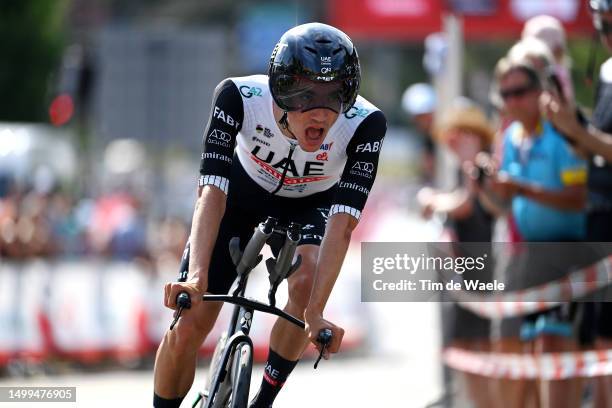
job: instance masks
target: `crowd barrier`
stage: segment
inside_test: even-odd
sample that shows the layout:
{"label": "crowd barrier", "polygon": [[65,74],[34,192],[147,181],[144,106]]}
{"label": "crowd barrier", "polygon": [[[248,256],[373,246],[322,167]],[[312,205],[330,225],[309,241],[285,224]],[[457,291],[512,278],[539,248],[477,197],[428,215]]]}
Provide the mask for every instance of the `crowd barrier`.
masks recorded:
{"label": "crowd barrier", "polygon": [[[61,359],[86,363],[96,363],[110,359],[131,364],[135,360],[153,356],[172,319],[172,311],[164,307],[162,298],[164,282],[176,279],[176,272],[169,272],[160,277],[136,263],[82,260],[52,262],[36,261],[24,263],[0,262],[0,368],[17,359],[38,362]],[[276,318],[257,313],[251,333],[255,348],[255,361],[264,361],[268,352],[269,333]],[[200,354],[206,356],[212,354],[216,340],[227,325],[231,316],[231,306],[225,306],[213,330],[201,347]],[[253,292],[258,299],[267,297],[267,277],[260,273],[250,279],[248,294]],[[365,326],[358,326],[358,319],[348,319],[353,326],[346,343],[348,349],[359,346],[364,340]],[[347,315],[349,311],[331,307],[336,315]],[[281,287],[277,303],[282,305],[286,298]]]}
{"label": "crowd barrier", "polygon": [[[574,352],[527,354],[487,352],[476,352],[457,347],[448,347],[443,352],[443,359],[448,366],[454,369],[491,378],[510,379],[530,379],[559,380],[580,377],[592,377],[612,375],[612,350],[590,350]],[[572,272],[560,279],[542,285],[513,292],[491,295],[478,295],[464,291],[453,293],[455,299],[460,306],[482,317],[494,320],[521,316],[550,309],[564,302],[580,299],[596,291],[608,287],[612,281],[612,256],[608,256],[592,265]]]}
{"label": "crowd barrier", "polygon": [[548,353],[536,354],[496,353],[476,352],[454,347],[444,350],[444,361],[451,367],[461,371],[493,378],[558,380],[579,377],[592,377],[612,375],[612,350],[595,350],[579,352]]}
{"label": "crowd barrier", "polygon": [[612,281],[612,255],[588,267],[575,271],[560,279],[535,287],[513,292],[488,295],[479,295],[464,291],[450,292],[456,299],[460,305],[482,317],[492,319],[498,319],[521,316],[550,309],[562,303],[582,298],[600,289],[607,287]]}

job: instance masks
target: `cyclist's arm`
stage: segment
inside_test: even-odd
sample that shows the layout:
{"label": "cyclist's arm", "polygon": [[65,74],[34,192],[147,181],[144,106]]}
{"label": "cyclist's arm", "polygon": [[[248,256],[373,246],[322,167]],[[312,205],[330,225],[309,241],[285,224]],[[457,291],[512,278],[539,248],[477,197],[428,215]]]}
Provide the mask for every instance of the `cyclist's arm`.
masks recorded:
{"label": "cyclist's arm", "polygon": [[338,185],[338,190],[331,208],[327,227],[321,246],[317,264],[315,280],[307,312],[307,321],[309,316],[313,319],[320,319],[338,275],[348,248],[352,232],[357,224],[375,179],[379,155],[386,130],[386,120],[382,112],[376,111],[368,116],[359,126],[347,147],[347,161]]}
{"label": "cyclist's arm", "polygon": [[312,293],[307,312],[310,316],[318,317],[323,315],[323,311],[341,268],[343,262],[350,242],[352,232],[358,223],[357,219],[353,216],[347,213],[338,213],[329,217],[324,237],[321,246],[316,269],[316,275]]}
{"label": "cyclist's arm", "polygon": [[189,270],[190,274],[190,280],[197,280],[198,286],[203,290],[207,289],[208,270],[211,256],[225,209],[226,197],[228,191],[233,153],[237,136],[244,117],[242,99],[236,86],[231,80],[225,80],[219,84],[215,90],[209,121],[203,136],[203,149],[200,172],[198,195],[192,223]]}

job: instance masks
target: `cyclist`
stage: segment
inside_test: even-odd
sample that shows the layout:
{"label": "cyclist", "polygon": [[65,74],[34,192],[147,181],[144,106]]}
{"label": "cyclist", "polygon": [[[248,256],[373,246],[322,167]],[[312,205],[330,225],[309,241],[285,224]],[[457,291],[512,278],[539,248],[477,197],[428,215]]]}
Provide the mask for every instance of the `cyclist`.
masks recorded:
{"label": "cyclist", "polygon": [[324,319],[323,310],[336,280],[349,244],[352,231],[356,226],[375,178],[379,154],[386,130],[386,120],[382,112],[358,94],[360,82],[360,67],[357,52],[348,36],[336,28],[321,23],[311,23],[294,27],[282,36],[272,53],[268,74],[225,79],[215,89],[210,117],[204,135],[198,194],[189,245],[185,251],[190,251],[188,282],[167,283],[163,299],[167,307],[176,309],[176,296],[184,290],[189,293],[193,303],[190,310],[185,311],[174,330],[166,333],[157,352],[154,377],[154,407],[178,407],[192,385],[198,349],[216,320],[221,304],[200,301],[203,293],[226,294],[237,275],[228,250],[228,241],[237,235],[244,245],[257,224],[269,216],[300,223],[303,235],[296,252],[302,256],[301,267],[288,279],[289,299],[284,311],[306,321],[308,330],[304,331],[279,318],[271,331],[269,355],[260,389],[250,407],[269,407],[310,341],[316,344],[316,336],[324,327],[332,330],[333,338],[325,357],[338,351],[344,333],[343,329]]}

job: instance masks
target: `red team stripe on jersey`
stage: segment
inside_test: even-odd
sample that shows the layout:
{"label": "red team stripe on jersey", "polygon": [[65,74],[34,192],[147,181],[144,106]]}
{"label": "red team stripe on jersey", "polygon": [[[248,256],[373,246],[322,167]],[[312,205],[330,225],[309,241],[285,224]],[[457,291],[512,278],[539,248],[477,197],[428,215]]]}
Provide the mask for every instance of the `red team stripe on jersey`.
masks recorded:
{"label": "red team stripe on jersey", "polygon": [[[291,185],[298,184],[315,182],[325,180],[331,176],[320,176],[298,177],[288,177],[286,176],[283,182],[284,185]],[[275,177],[276,179],[280,180],[283,174],[277,170],[273,167],[267,163],[263,161],[254,155],[251,155],[251,158],[264,170],[268,173]]]}

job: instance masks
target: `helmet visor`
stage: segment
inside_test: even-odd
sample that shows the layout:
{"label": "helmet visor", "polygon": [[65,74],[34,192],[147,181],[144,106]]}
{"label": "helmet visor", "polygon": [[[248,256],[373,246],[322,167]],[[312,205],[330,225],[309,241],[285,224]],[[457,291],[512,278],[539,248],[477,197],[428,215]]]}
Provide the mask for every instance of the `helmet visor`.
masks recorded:
{"label": "helmet visor", "polygon": [[325,109],[329,109],[337,113],[343,112],[344,105],[343,101],[341,84],[337,82],[316,82],[304,79],[296,81],[293,77],[291,83],[283,84],[281,80],[277,84],[276,101],[280,108],[289,111],[299,111],[303,112],[318,108]]}

